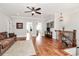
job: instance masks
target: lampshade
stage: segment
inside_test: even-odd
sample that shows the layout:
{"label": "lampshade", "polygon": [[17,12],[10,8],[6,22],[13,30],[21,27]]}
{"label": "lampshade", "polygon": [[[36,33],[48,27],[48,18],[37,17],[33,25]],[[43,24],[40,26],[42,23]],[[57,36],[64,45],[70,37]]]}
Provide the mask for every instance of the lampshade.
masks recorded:
{"label": "lampshade", "polygon": [[62,11],[60,14],[59,21],[63,21]]}

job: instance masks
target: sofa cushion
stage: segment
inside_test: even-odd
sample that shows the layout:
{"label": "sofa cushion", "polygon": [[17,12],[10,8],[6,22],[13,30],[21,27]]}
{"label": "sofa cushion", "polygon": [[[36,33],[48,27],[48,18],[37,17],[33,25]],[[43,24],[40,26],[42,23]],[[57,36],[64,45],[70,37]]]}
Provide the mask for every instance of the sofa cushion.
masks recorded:
{"label": "sofa cushion", "polygon": [[5,40],[7,37],[7,32],[2,32],[2,34]]}
{"label": "sofa cushion", "polygon": [[15,36],[15,34],[13,33],[9,33],[9,36],[10,38]]}
{"label": "sofa cushion", "polygon": [[14,39],[12,38],[7,38],[9,39],[2,40],[1,43],[3,49],[7,47],[8,45],[12,44],[13,41],[14,43]]}
{"label": "sofa cushion", "polygon": [[8,38],[5,40],[9,41],[13,41],[14,40],[14,36],[13,38]]}
{"label": "sofa cushion", "polygon": [[0,34],[0,40],[3,40],[4,38],[4,36]]}
{"label": "sofa cushion", "polygon": [[6,39],[0,41],[0,42],[2,46],[2,48],[4,48],[8,45],[15,41],[14,38],[8,38]]}
{"label": "sofa cushion", "polygon": [[2,49],[3,49],[8,46],[10,42],[6,40],[2,40],[4,41],[1,41]]}

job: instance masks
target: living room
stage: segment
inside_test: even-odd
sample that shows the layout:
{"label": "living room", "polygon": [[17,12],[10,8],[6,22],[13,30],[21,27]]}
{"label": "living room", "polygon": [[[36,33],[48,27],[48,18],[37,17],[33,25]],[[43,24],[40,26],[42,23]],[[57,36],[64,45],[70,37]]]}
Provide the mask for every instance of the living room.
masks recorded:
{"label": "living room", "polygon": [[[43,4],[45,3],[38,4],[40,3],[33,3],[35,4],[31,3],[0,3],[0,33],[2,35],[1,33],[3,32],[7,32],[7,37],[11,37],[6,39],[9,41],[10,39],[10,43],[6,42],[8,41],[5,42],[6,44],[3,44],[3,42],[2,38],[0,38],[2,42],[0,46],[0,51],[2,56],[19,56],[36,55],[36,53],[37,53],[35,48],[33,47],[36,45],[32,45],[36,43],[41,44],[42,38],[45,37],[46,31],[50,32],[50,35],[48,35],[52,38],[47,39],[47,41],[52,42],[51,40],[57,41],[54,39],[57,39],[55,30],[63,30],[64,27],[64,31],[71,31],[76,30],[76,34],[75,37],[76,43],[73,43],[77,45],[71,49],[66,52],[70,54],[67,54],[68,55],[76,55],[76,47],[79,47],[79,39],[78,41],[79,36],[78,35],[79,33],[78,28],[79,30],[78,24],[79,26],[78,20],[79,12],[78,14],[79,10],[79,8],[78,10],[79,4],[77,3],[63,3],[65,4],[59,3],[51,3]],[[44,54],[40,53],[40,55],[38,54],[39,56],[42,55],[47,56],[48,54]],[[59,52],[58,53],[57,55],[61,54],[59,55],[63,56],[61,55],[65,55],[63,54]],[[5,49],[1,51],[1,48],[5,48],[5,47],[7,48],[6,49]],[[50,27],[50,31],[48,27],[48,30],[47,31],[47,26]],[[52,53],[48,55],[54,55],[54,53]],[[8,48],[6,46],[8,45],[9,44],[10,46]],[[48,47],[48,50],[45,51],[49,51],[50,51]],[[28,38],[31,36],[33,38]],[[53,47],[52,50],[50,47],[51,51],[52,51]],[[26,12],[29,11],[31,12]],[[37,41],[32,41],[35,40]],[[16,47],[17,49],[14,48]],[[43,48],[45,47],[40,47]],[[2,47],[2,43],[3,45]],[[58,49],[57,51],[59,51]],[[48,52],[44,52],[46,53]],[[66,55],[66,53],[64,54]],[[72,10],[74,11],[71,11]],[[32,39],[34,40],[31,40]],[[14,41],[11,41],[12,40]],[[20,46],[22,47],[19,47]],[[40,50],[41,52],[41,49]],[[2,52],[3,51],[5,52]]]}

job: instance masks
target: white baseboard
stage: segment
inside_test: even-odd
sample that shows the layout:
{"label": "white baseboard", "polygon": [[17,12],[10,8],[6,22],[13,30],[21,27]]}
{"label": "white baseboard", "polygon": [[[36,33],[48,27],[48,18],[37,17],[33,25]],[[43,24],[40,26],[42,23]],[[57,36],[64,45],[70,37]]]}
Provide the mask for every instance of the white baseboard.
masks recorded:
{"label": "white baseboard", "polygon": [[19,35],[16,37],[26,37],[26,35]]}
{"label": "white baseboard", "polygon": [[[17,35],[17,37],[26,37],[28,35]],[[36,37],[36,35],[31,35],[34,37]],[[43,34],[42,36],[44,36]]]}

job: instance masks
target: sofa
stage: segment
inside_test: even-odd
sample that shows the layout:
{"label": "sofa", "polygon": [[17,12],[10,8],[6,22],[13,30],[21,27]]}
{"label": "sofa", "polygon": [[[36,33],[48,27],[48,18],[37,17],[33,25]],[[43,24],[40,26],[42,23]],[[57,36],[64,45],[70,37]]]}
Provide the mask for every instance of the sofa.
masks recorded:
{"label": "sofa", "polygon": [[[12,33],[7,34],[7,32],[0,32],[0,55],[1,55],[5,52],[12,46],[12,44],[14,44],[14,42],[16,41],[16,35]],[[12,35],[14,35],[12,36]],[[12,34],[12,35],[11,35]]]}

